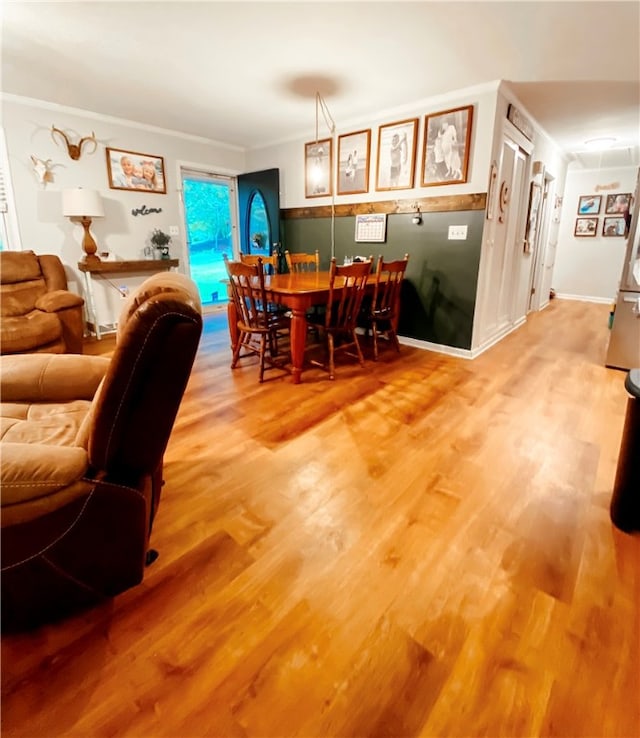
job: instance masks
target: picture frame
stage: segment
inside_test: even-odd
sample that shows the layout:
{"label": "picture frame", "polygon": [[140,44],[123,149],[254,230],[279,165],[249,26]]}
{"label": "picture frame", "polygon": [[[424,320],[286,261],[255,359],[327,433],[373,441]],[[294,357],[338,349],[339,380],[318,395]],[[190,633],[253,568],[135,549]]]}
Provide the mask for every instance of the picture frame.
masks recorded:
{"label": "picture frame", "polygon": [[310,198],[331,196],[333,192],[332,187],[332,138],[327,138],[321,140],[305,143],[305,197]]}
{"label": "picture frame", "polygon": [[575,222],[574,235],[576,237],[595,237],[597,233],[599,217],[578,217]]}
{"label": "picture frame", "polygon": [[524,253],[532,253],[535,245],[538,227],[538,216],[540,207],[542,200],[542,188],[538,183],[531,181],[530,186],[529,203],[526,227],[526,235],[524,245]]}
{"label": "picture frame", "polygon": [[166,179],[163,157],[120,149],[106,148],[106,153],[109,188],[115,189],[158,194],[166,194]]}
{"label": "picture frame", "polygon": [[624,216],[620,215],[617,216],[603,217],[603,222],[602,237],[624,237],[626,232],[626,221]]}
{"label": "picture frame", "polygon": [[615,193],[617,194],[606,195],[605,206],[605,214],[617,215],[624,216],[630,209],[632,198],[632,193]]}
{"label": "picture frame", "polygon": [[577,213],[579,215],[597,215],[600,211],[602,199],[602,195],[587,195],[579,197]]}
{"label": "picture frame", "polygon": [[417,117],[393,123],[378,126],[377,163],[376,191],[384,191],[413,188],[415,179],[415,165],[418,121]]}
{"label": "picture frame", "polygon": [[366,129],[338,136],[337,185],[337,195],[365,193],[369,191],[369,174],[370,152],[371,129]]}
{"label": "picture frame", "polygon": [[468,178],[471,136],[473,120],[473,105],[469,105],[426,115],[425,120],[422,171],[422,187],[466,183]]}

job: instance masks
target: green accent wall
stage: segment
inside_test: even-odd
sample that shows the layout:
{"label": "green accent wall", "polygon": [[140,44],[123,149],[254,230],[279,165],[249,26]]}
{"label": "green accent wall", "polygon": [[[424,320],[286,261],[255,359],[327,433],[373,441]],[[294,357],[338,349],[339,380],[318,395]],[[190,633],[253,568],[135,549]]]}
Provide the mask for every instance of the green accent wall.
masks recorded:
{"label": "green accent wall", "polygon": [[[423,213],[423,225],[413,225],[412,214],[388,214],[387,219],[387,237],[385,243],[356,243],[354,239],[355,229],[355,216],[335,217],[335,253],[338,263],[342,263],[345,255],[377,256],[382,254],[386,260],[401,258],[408,252],[409,261],[401,299],[401,312],[398,329],[399,335],[462,349],[471,349],[472,334],[482,236],[484,224],[484,210]],[[294,218],[281,221],[283,248],[293,252],[320,251],[321,269],[328,269],[331,255],[331,218]],[[467,240],[448,240],[448,225],[468,225]]]}

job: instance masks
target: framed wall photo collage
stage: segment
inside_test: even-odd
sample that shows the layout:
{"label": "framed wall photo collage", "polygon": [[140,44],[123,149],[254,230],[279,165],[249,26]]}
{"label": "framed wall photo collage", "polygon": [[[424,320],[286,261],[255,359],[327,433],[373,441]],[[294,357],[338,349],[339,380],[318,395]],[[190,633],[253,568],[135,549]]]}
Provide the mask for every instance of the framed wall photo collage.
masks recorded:
{"label": "framed wall photo collage", "polygon": [[[419,134],[421,118],[415,117],[378,126],[375,156],[375,191],[410,189],[416,187],[416,179],[420,174],[419,186],[423,187],[466,183],[468,178],[474,105],[461,107],[425,115],[423,125],[421,161],[417,161]],[[372,154],[372,129],[368,128],[338,135],[335,167],[337,180],[333,182],[333,155],[331,138],[306,143],[304,154],[305,178],[305,194],[306,198],[356,194],[369,192]]]}
{"label": "framed wall photo collage", "polygon": [[602,226],[601,237],[622,237],[626,236],[627,221],[632,199],[631,193],[616,193],[604,196],[600,195],[584,195],[579,197],[574,233],[575,237],[593,237],[598,236],[600,215],[602,211],[604,199],[604,216]]}

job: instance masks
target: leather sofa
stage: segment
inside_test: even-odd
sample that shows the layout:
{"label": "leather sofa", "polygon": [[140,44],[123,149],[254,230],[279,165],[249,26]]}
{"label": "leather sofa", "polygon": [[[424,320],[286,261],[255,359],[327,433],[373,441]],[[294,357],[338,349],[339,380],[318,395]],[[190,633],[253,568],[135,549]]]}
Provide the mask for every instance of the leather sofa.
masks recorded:
{"label": "leather sofa", "polygon": [[125,302],[120,315],[115,349],[111,358],[101,356],[41,354],[0,356],[1,424],[0,453],[1,496],[1,598],[3,631],[31,627],[112,597],[143,580],[151,528],[161,495],[163,457],[198,348],[202,327],[202,312],[196,284],[182,274],[164,272],[148,278]]}
{"label": "leather sofa", "polygon": [[52,255],[37,255],[32,251],[1,251],[0,256],[0,354],[44,352],[51,353],[82,353],[84,328],[83,311],[84,299],[69,291],[65,271],[59,257]]}

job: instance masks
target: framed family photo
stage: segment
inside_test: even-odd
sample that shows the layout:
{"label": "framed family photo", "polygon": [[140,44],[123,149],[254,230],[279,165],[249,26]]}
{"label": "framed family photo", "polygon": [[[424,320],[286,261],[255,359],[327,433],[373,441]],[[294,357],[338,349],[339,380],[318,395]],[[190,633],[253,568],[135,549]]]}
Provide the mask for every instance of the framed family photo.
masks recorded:
{"label": "framed family photo", "polygon": [[414,175],[418,118],[414,118],[378,127],[377,169],[376,190],[391,190],[412,188],[414,184]]}
{"label": "framed family photo", "polygon": [[580,196],[578,204],[578,215],[595,215],[600,212],[602,197],[601,195],[589,195],[585,196]]}
{"label": "framed family photo", "polygon": [[579,237],[596,237],[598,222],[598,217],[578,217],[576,220],[574,232],[574,236]]}
{"label": "framed family photo", "polygon": [[629,211],[632,197],[631,193],[617,193],[617,194],[606,195],[605,208],[605,215],[614,214],[624,216]]}
{"label": "framed family photo", "polygon": [[425,116],[424,141],[422,171],[422,186],[433,186],[466,182],[468,177],[473,110],[474,106],[470,105]]}
{"label": "framed family photo", "polygon": [[332,139],[329,138],[305,144],[305,198],[329,196],[332,194]]}
{"label": "framed family photo", "polygon": [[621,237],[625,235],[626,229],[626,224],[624,216],[612,216],[603,218],[603,224],[602,237]]}
{"label": "framed family photo", "polygon": [[369,167],[371,130],[367,129],[348,134],[340,135],[338,139],[338,171],[337,194],[352,194],[369,192]]}
{"label": "framed family photo", "polygon": [[118,189],[162,194],[166,194],[166,183],[163,157],[159,156],[111,148],[106,148],[107,165],[109,184],[110,189]]}

